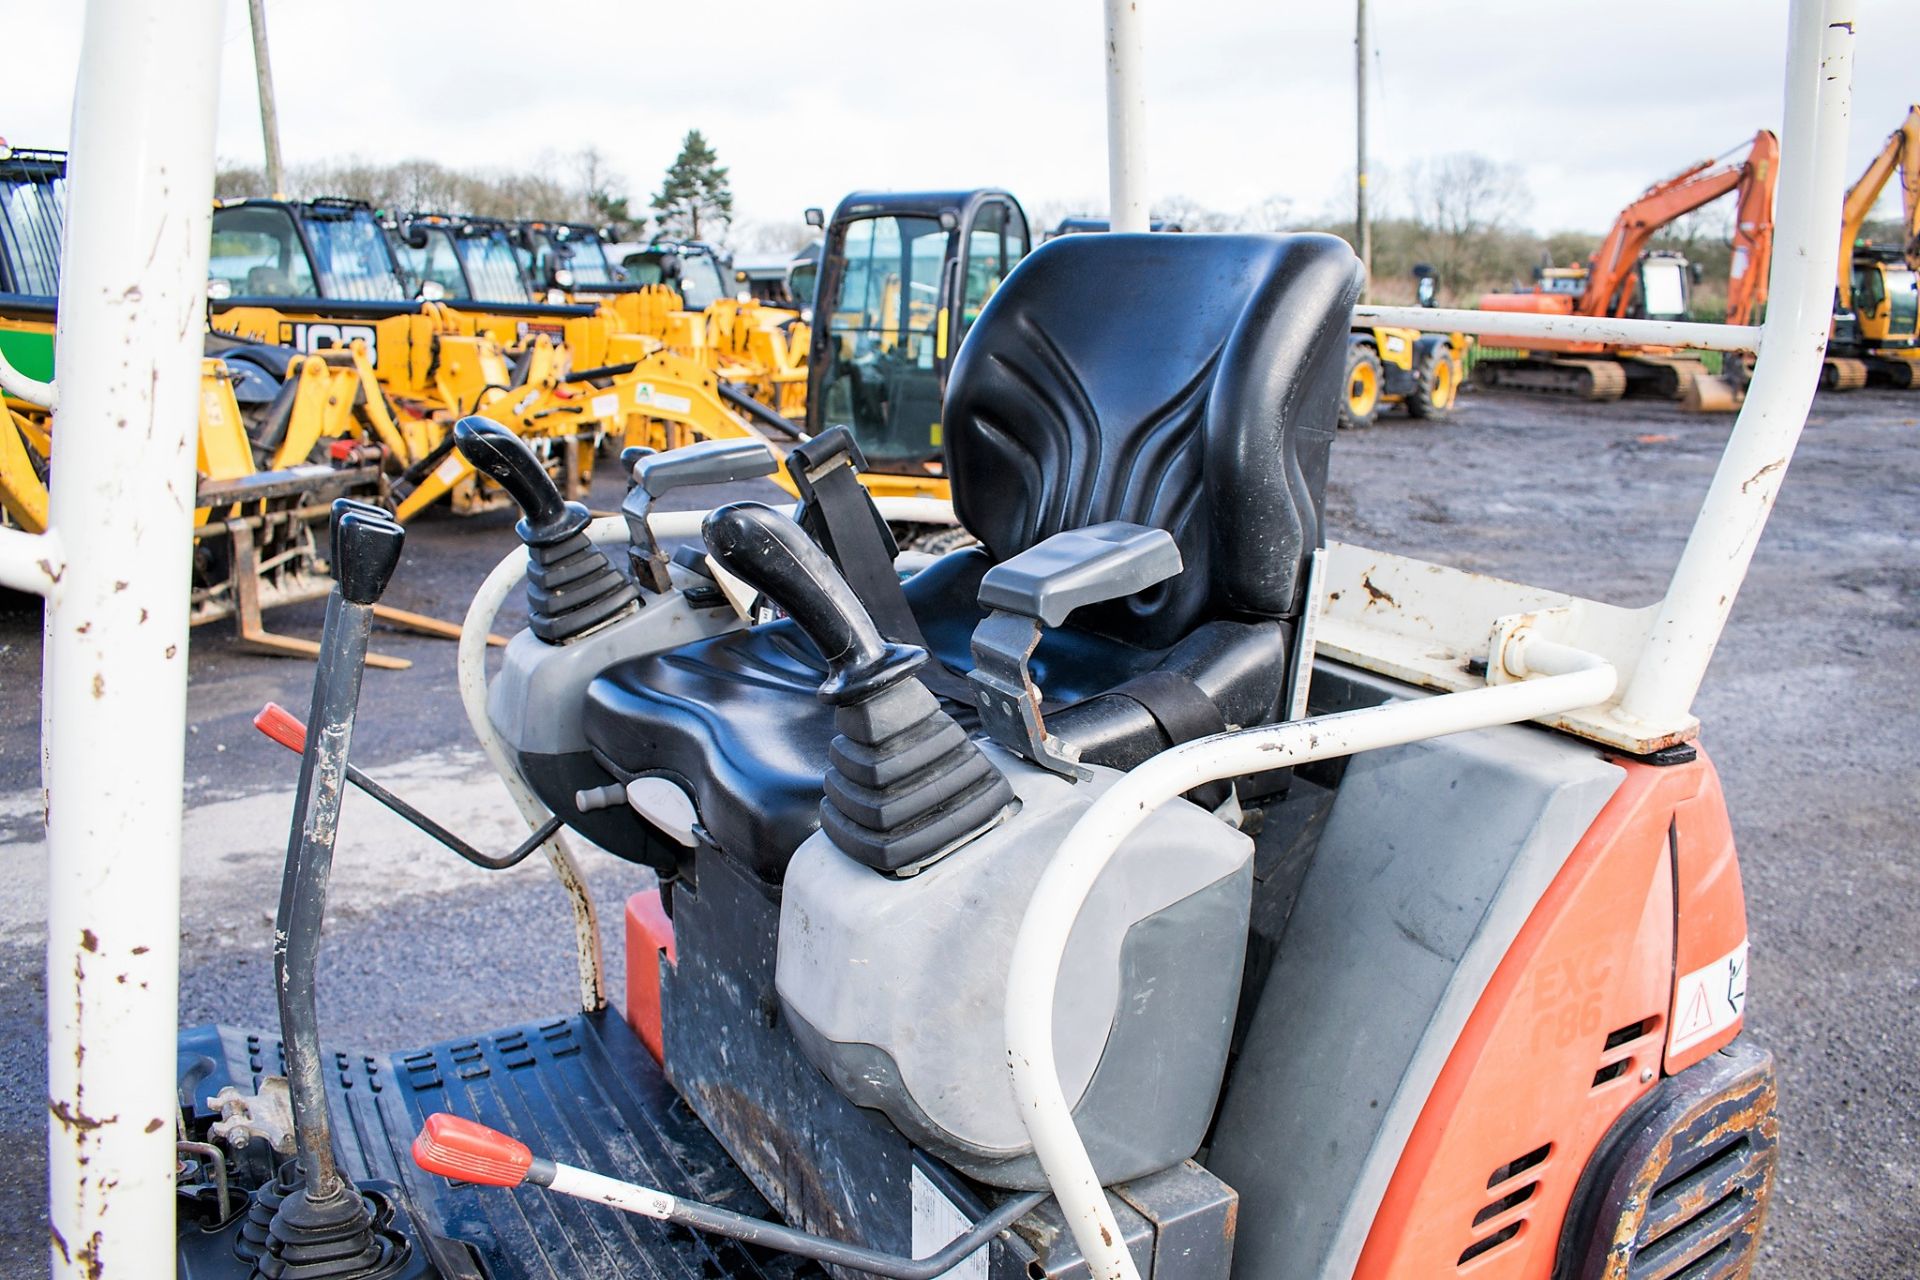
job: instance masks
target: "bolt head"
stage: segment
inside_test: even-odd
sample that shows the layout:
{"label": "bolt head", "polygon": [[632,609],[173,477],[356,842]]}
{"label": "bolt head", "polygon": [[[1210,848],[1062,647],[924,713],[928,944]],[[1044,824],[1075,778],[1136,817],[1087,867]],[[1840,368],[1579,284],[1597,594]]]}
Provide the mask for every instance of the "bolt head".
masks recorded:
{"label": "bolt head", "polygon": [[1655,1074],[1651,1067],[1645,1067],[1640,1073],[1640,1082],[1644,1084],[1652,1082]]}

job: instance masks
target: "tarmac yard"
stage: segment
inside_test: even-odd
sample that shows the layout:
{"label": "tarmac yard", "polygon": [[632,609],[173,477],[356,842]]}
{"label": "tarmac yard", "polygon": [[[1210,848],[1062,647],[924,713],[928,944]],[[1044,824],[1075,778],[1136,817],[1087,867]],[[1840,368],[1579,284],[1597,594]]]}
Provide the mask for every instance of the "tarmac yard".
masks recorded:
{"label": "tarmac yard", "polygon": [[[1782,1065],[1783,1161],[1758,1277],[1910,1277],[1920,1271],[1920,1089],[1912,1062],[1920,1031],[1920,876],[1912,843],[1920,812],[1920,511],[1920,394],[1860,392],[1820,398],[1697,705],[1741,845],[1753,949],[1748,1028]],[[1477,394],[1439,427],[1393,417],[1336,441],[1329,494],[1330,536],[1618,603],[1644,605],[1664,587],[1732,422],[1644,402],[1592,405]],[[493,875],[469,867],[357,795],[347,803],[322,964],[320,1012],[330,1042],[387,1049],[568,1010],[577,998],[568,913],[542,859]],[[310,665],[245,654],[216,623],[192,639],[181,1021],[274,1025],[269,947],[296,760],[248,724],[269,698],[305,715]],[[28,1277],[45,1271],[44,878],[37,739],[40,618],[37,601],[0,595],[0,1151],[0,1272]],[[368,671],[354,760],[484,849],[504,850],[524,832],[472,741],[455,691],[452,644],[382,630],[375,649],[414,659],[411,671]],[[413,527],[388,603],[456,620],[488,569],[516,543],[505,511],[467,520],[432,517]],[[621,991],[620,904],[648,873],[592,851],[586,865],[599,905],[612,993]],[[268,615],[276,630],[317,636],[318,602]],[[621,487],[606,467],[593,505],[610,510]],[[513,602],[496,629],[518,625]]]}

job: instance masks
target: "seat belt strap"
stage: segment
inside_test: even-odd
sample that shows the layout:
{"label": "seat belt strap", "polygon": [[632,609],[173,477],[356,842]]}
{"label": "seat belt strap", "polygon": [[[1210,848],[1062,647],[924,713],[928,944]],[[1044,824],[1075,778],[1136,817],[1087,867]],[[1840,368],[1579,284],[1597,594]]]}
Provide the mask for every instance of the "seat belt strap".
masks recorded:
{"label": "seat belt strap", "polygon": [[[1149,670],[1112,689],[1111,693],[1126,697],[1142,706],[1168,736],[1173,746],[1227,731],[1227,725],[1218,706],[1195,681],[1178,673],[1162,670]],[[1186,794],[1203,808],[1214,809],[1226,800],[1229,786],[1224,780],[1205,784]]]}
{"label": "seat belt strap", "polygon": [[944,665],[929,646],[910,607],[894,565],[899,547],[857,476],[866,463],[847,429],[836,427],[788,451],[787,467],[803,500],[797,523],[833,560],[885,639],[925,649],[930,659],[917,675],[936,695],[972,708],[974,700],[970,685]]}
{"label": "seat belt strap", "polygon": [[1143,706],[1167,734],[1174,745],[1225,732],[1227,725],[1217,705],[1194,681],[1183,675],[1163,670],[1149,670],[1114,688],[1110,692],[1127,697]]}

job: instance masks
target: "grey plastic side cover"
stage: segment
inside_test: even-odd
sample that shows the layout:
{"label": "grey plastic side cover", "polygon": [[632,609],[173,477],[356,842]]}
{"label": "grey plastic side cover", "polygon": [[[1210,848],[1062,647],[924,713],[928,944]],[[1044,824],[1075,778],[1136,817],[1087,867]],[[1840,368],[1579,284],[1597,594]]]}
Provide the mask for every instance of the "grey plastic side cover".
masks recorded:
{"label": "grey plastic side cover", "polygon": [[[1350,1276],[1399,1156],[1444,1062],[1500,959],[1571,851],[1625,776],[1594,747],[1539,728],[1503,726],[1360,755],[1351,760],[1239,1058],[1230,1071],[1207,1165],[1242,1196],[1234,1272],[1246,1277]],[[1425,696],[1396,685],[1353,676],[1355,684],[1377,683],[1373,696]]]}

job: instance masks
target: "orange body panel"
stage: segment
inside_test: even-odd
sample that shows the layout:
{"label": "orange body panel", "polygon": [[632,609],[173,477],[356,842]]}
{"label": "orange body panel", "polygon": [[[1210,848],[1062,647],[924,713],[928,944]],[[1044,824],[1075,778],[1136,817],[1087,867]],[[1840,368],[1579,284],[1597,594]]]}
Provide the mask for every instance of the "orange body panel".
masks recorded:
{"label": "orange body panel", "polygon": [[[1718,779],[1704,755],[1692,762],[1665,767],[1620,760],[1628,775],[1549,887],[1484,992],[1427,1100],[1373,1223],[1356,1275],[1371,1280],[1412,1280],[1451,1275],[1545,1280],[1552,1271],[1559,1235],[1576,1183],[1596,1146],[1627,1107],[1651,1088],[1661,1069],[1674,998],[1677,917],[1680,965],[1722,957],[1745,938],[1744,904]],[[1687,1052],[1683,1065],[1729,1042],[1739,1031],[1739,1022]]]}
{"label": "orange body panel", "polygon": [[[1745,944],[1747,935],[1743,888],[1730,824],[1718,776],[1707,764],[1697,793],[1677,806],[1674,817],[1674,847],[1677,917],[1674,968],[1676,976],[1690,974],[1714,964]],[[1738,1021],[1676,1053],[1669,1048],[1665,1064],[1665,1074],[1676,1074],[1730,1043],[1740,1030]],[[1671,1010],[1675,1036],[1684,1031],[1682,1009]],[[1684,995],[1676,983],[1675,1002]]]}
{"label": "orange body panel", "polygon": [[625,909],[626,997],[625,1015],[629,1025],[657,1062],[664,1063],[661,994],[661,965],[676,963],[674,931],[657,888],[630,896]]}

